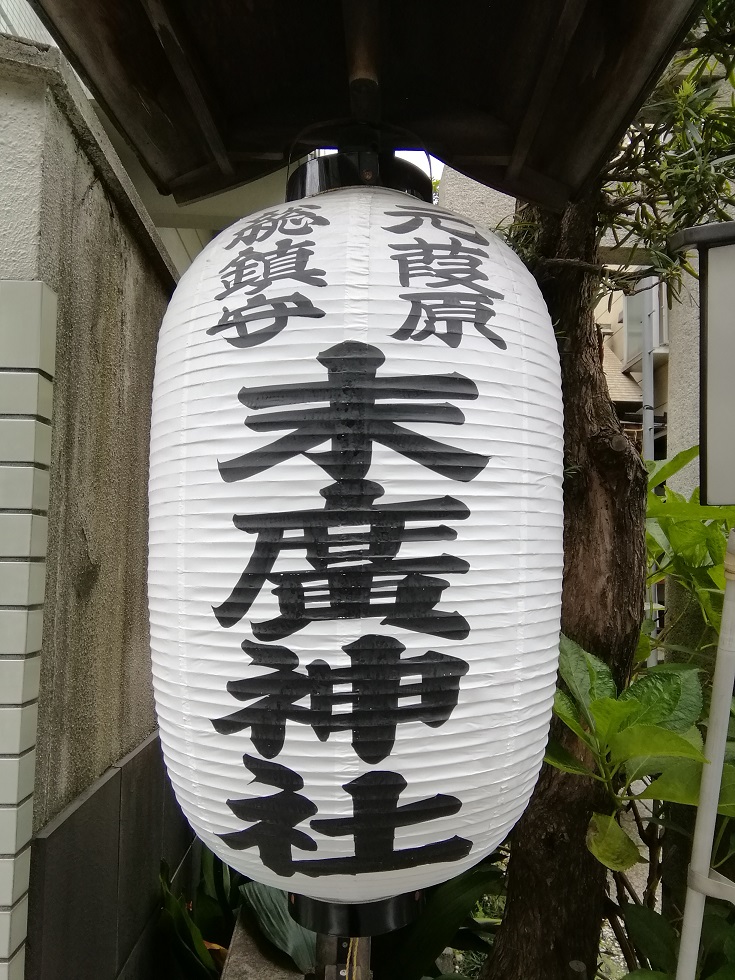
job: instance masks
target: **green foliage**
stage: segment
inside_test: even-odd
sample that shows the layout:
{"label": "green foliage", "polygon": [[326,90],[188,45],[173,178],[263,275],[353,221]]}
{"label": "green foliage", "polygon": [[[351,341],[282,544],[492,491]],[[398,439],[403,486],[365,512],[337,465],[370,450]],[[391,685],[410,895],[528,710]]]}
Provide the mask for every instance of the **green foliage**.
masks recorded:
{"label": "green foliage", "polygon": [[503,886],[503,871],[496,865],[497,855],[493,855],[470,870],[430,890],[425,907],[416,921],[407,927],[390,934],[373,939],[373,968],[375,980],[417,980],[436,971],[435,962],[446,947],[454,947],[460,933],[459,943],[466,938],[466,931],[479,935],[488,935],[488,929],[474,919],[472,913],[478,901],[488,894],[501,890]]}
{"label": "green foliage", "polygon": [[[621,871],[633,866],[640,858],[638,847],[619,823],[620,815],[632,801],[645,797],[632,791],[632,783],[646,776],[659,775],[656,799],[666,799],[666,775],[675,763],[685,760],[701,765],[705,761],[701,751],[701,738],[695,726],[702,704],[702,694],[697,671],[666,669],[652,670],[618,695],[610,669],[600,660],[563,635],[560,644],[560,677],[568,690],[556,692],[554,713],[584,746],[584,761],[559,742],[550,740],[544,761],[565,771],[590,777],[602,782],[607,789],[611,812],[591,816],[586,845],[600,861],[612,870]],[[683,793],[676,787],[677,803]]]}
{"label": "green foliage", "polygon": [[[663,481],[681,469],[697,455],[698,448],[694,447],[663,463],[648,463],[649,483],[646,528],[646,540],[649,571],[648,584],[652,585],[666,578],[680,586],[698,606],[704,623],[716,633],[720,628],[724,587],[724,561],[727,535],[735,523],[735,507],[704,506],[699,503],[699,491],[695,490],[689,499],[667,487],[660,493],[655,492]],[[699,651],[671,647],[668,642],[670,627],[653,643],[652,647],[679,653],[694,653]]]}
{"label": "green foliage", "polygon": [[168,869],[164,862],[161,869],[161,884],[162,906],[159,924],[159,929],[167,944],[182,976],[188,980],[199,980],[203,978],[214,980],[219,976],[219,971],[202,935],[201,931],[182,899],[175,897],[171,890]]}
{"label": "green foliage", "polygon": [[586,840],[588,848],[595,857],[608,868],[619,871],[627,870],[642,860],[637,846],[629,836],[620,826],[614,816],[594,813],[589,823]]}
{"label": "green foliage", "polygon": [[664,916],[652,909],[642,905],[628,903],[624,910],[625,923],[631,939],[635,946],[645,957],[653,969],[673,974],[676,969],[676,951],[678,947],[678,938],[672,926]]}
{"label": "green foliage", "polygon": [[315,968],[316,948],[316,934],[296,923],[289,913],[287,896],[285,892],[250,880],[239,887],[245,902],[253,913],[260,929],[270,942],[290,957],[297,968],[304,973],[312,972]]}

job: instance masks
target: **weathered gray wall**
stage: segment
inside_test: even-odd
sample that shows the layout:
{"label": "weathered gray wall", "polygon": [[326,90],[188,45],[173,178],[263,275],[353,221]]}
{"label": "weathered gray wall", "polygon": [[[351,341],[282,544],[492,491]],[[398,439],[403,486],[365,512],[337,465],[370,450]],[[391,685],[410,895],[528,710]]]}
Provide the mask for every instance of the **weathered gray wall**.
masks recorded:
{"label": "weathered gray wall", "polygon": [[465,215],[480,224],[492,229],[512,218],[515,210],[515,199],[496,190],[479,183],[445,166],[439,186],[439,205],[453,211]]}
{"label": "weathered gray wall", "polygon": [[34,827],[42,827],[154,729],[146,603],[147,489],[150,404],[157,332],[174,282],[162,246],[80,89],[57,52],[0,38],[4,114],[0,122],[0,279],[42,280],[58,294],[58,308],[46,589],[34,800]]}
{"label": "weathered gray wall", "polygon": [[105,770],[139,743],[155,726],[151,688],[146,593],[148,447],[151,391],[157,333],[172,285],[151,268],[151,264],[74,135],[50,92],[46,96],[40,275],[59,295],[47,574],[35,794],[35,824],[40,828]]}
{"label": "weathered gray wall", "polygon": [[[674,302],[669,314],[668,425],[668,457],[699,443],[699,294],[698,281],[685,274],[679,302]],[[699,484],[699,460],[695,459],[683,470],[668,481],[675,490],[688,496]],[[695,269],[699,266],[697,253],[690,253],[689,258]]]}

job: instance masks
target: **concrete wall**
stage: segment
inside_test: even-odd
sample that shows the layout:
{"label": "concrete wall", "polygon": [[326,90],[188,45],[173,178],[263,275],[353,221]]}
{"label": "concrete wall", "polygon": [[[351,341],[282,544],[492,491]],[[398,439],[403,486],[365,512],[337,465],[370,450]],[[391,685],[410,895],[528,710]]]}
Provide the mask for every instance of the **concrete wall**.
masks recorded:
{"label": "concrete wall", "polygon": [[[699,443],[699,296],[698,281],[685,274],[679,302],[674,302],[669,313],[669,341],[670,351],[668,377],[668,457]],[[699,484],[699,462],[696,458],[683,470],[668,481],[674,490],[689,496]],[[696,251],[688,256],[694,268],[698,269],[698,258]]]}
{"label": "concrete wall", "polygon": [[515,210],[515,199],[477,182],[445,166],[439,186],[438,202],[440,206],[464,215],[483,226],[493,229],[512,218]]}
{"label": "concrete wall", "polygon": [[151,927],[158,899],[158,865],[164,855],[176,867],[191,839],[168,787],[157,742],[151,689],[146,594],[148,440],[156,335],[176,277],[175,269],[79,85],[57,50],[0,37],[0,532],[0,980],[116,980],[139,980],[149,975]]}
{"label": "concrete wall", "polygon": [[156,337],[173,283],[151,270],[148,259],[52,96],[47,90],[43,163],[42,230],[39,275],[58,295],[54,436],[52,447],[46,596],[35,789],[35,826],[42,827],[107,768],[135,747],[155,726],[150,677],[146,592],[148,443],[150,406]]}

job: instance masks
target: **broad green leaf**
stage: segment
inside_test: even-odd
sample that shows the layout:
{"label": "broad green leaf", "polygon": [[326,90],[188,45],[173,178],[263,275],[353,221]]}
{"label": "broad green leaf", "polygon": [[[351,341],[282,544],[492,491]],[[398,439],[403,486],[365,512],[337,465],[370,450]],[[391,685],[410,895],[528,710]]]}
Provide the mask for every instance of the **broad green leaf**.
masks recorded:
{"label": "broad green leaf", "polygon": [[635,682],[619,695],[622,702],[632,698],[641,704],[640,711],[633,715],[630,722],[640,725],[656,725],[681,733],[689,730],[699,717],[702,706],[702,692],[697,674],[691,672],[660,671],[650,673]]}
{"label": "broad green leaf", "polygon": [[611,759],[616,764],[630,760],[643,761],[656,757],[666,757],[689,758],[705,761],[701,751],[683,736],[663,728],[652,725],[633,725],[612,736],[610,740]]}
{"label": "broad green leaf", "polygon": [[735,963],[735,925],[729,927],[728,933],[723,942],[723,952],[730,964]]}
{"label": "broad green leaf", "polygon": [[314,971],[316,954],[316,933],[307,930],[294,921],[289,912],[287,894],[281,890],[252,881],[241,885],[240,890],[244,900],[255,916],[259,926],[266,937],[279,949],[286,953],[304,974]]}
{"label": "broad green leaf", "polygon": [[578,644],[562,634],[560,638],[560,649],[559,672],[573,699],[589,721],[589,705],[592,700],[604,697],[615,698],[617,693],[610,669],[598,658],[582,649]]}
{"label": "broad green leaf", "polygon": [[177,899],[170,890],[168,878],[168,869],[164,868],[160,876],[165,927],[169,932],[174,942],[177,959],[189,967],[193,975],[204,977],[217,977],[218,973],[213,960],[205,945],[201,932],[182,902]]}
{"label": "broad green leaf", "polygon": [[634,655],[634,662],[638,664],[646,662],[650,656],[652,645],[651,637],[642,632],[640,632],[639,639]]}
{"label": "broad green leaf", "polygon": [[590,711],[594,724],[596,734],[602,745],[607,745],[611,736],[627,723],[628,719],[639,711],[641,705],[633,696],[623,699],[621,695],[621,699],[605,698],[597,699],[590,704]]}
{"label": "broad green leaf", "polygon": [[545,752],[544,761],[558,769],[570,773],[588,776],[592,775],[591,770],[582,763],[554,739],[550,739]]}
{"label": "broad green leaf", "polygon": [[646,460],[646,466],[648,470],[648,487],[652,490],[681,470],[699,454],[699,446],[694,446],[679,453],[671,459],[659,461]]}
{"label": "broad green leaf", "polygon": [[676,957],[678,946],[678,938],[670,922],[661,915],[648,907],[631,904],[627,904],[623,908],[625,923],[630,937],[635,947],[641,951],[653,968],[674,974],[676,970]]}
{"label": "broad green leaf", "polygon": [[400,940],[388,962],[384,963],[381,975],[384,980],[405,980],[409,977],[419,977],[430,973],[437,958],[451,942],[452,938],[470,915],[482,896],[496,890],[503,873],[491,863],[484,862],[455,878],[440,885],[430,893],[425,908],[407,931],[401,931]]}
{"label": "broad green leaf", "polygon": [[[702,772],[702,764],[693,760],[678,760],[669,763],[658,777],[638,796],[642,799],[659,799],[669,802],[697,806],[699,802],[699,794]],[[718,810],[722,815],[735,816],[735,766],[727,762],[723,767]]]}
{"label": "broad green leaf", "polygon": [[643,799],[658,799],[670,802],[697,806],[698,802],[702,768],[702,764],[691,760],[677,760],[666,767],[663,772],[637,797]]}
{"label": "broad green leaf", "polygon": [[725,520],[731,522],[735,520],[735,507],[730,506],[702,505],[681,500],[665,500],[653,494],[649,494],[648,503],[648,517],[661,520],[682,521]]}
{"label": "broad green leaf", "polygon": [[554,712],[560,720],[584,742],[590,745],[591,739],[589,734],[582,726],[579,717],[579,713],[572,698],[567,695],[564,691],[557,689],[554,698]]}
{"label": "broad green leaf", "polygon": [[586,838],[587,847],[596,858],[608,868],[618,871],[625,871],[639,862],[640,854],[635,843],[619,825],[613,816],[594,813],[589,823]]}
{"label": "broad green leaf", "polygon": [[559,674],[566,685],[573,700],[586,715],[589,704],[592,699],[590,694],[591,682],[590,674],[588,669],[585,651],[577,644],[561,633],[560,641]]}
{"label": "broad green leaf", "polygon": [[707,975],[706,980],[735,980],[735,964],[731,963],[728,963],[718,969],[713,973]]}
{"label": "broad green leaf", "polygon": [[708,569],[708,574],[717,588],[720,590],[724,591],[726,582],[724,567],[722,564],[718,564]]}
{"label": "broad green leaf", "polygon": [[655,551],[659,551],[667,554],[672,550],[667,536],[660,524],[658,520],[649,517],[646,521],[646,530],[647,534],[652,540],[654,548],[649,540],[647,543],[647,549]]}

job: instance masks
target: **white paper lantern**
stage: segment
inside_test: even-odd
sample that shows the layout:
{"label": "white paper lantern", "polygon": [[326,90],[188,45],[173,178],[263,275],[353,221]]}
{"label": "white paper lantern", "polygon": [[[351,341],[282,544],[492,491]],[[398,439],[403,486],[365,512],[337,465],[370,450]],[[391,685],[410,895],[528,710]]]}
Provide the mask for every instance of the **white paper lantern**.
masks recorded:
{"label": "white paper lantern", "polygon": [[391,190],[355,187],[266,210],[238,221],[207,246],[181,280],[161,328],[155,379],[151,447],[149,592],[155,693],[166,764],[179,802],[197,834],[228,863],[258,881],[335,903],[374,901],[438,883],[474,865],[503,839],[528,803],[545,748],[557,667],[562,561],[562,414],[558,355],[551,324],[536,283],[514,253],[494,235],[459,217]]}

